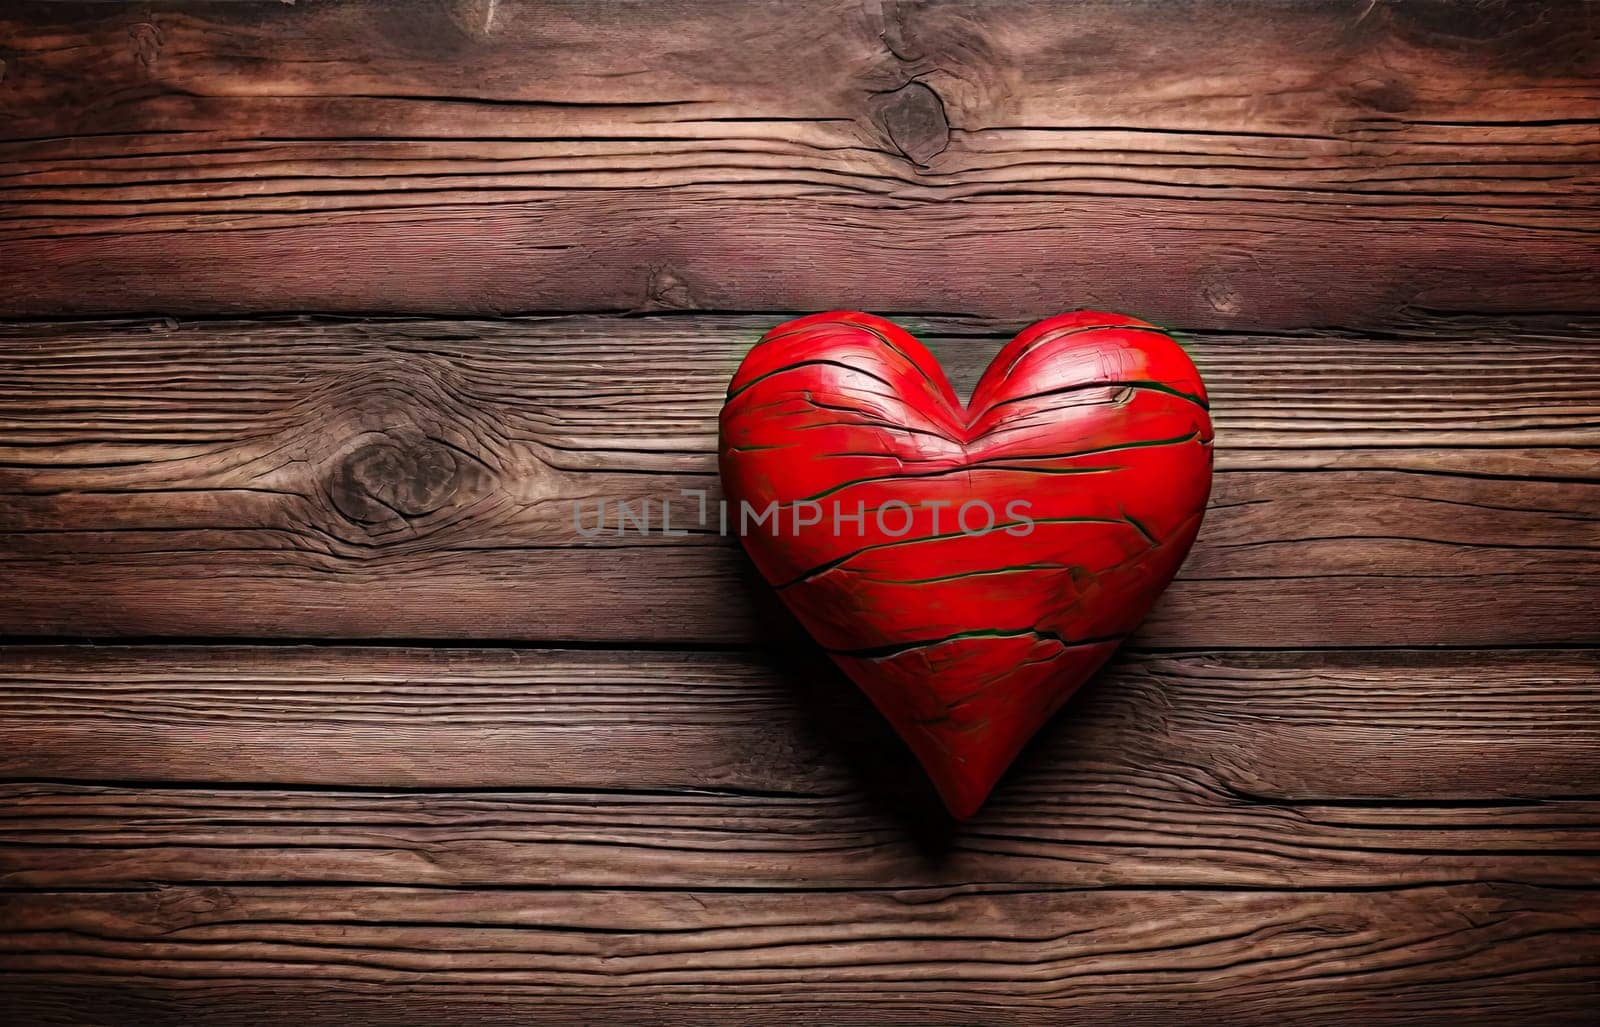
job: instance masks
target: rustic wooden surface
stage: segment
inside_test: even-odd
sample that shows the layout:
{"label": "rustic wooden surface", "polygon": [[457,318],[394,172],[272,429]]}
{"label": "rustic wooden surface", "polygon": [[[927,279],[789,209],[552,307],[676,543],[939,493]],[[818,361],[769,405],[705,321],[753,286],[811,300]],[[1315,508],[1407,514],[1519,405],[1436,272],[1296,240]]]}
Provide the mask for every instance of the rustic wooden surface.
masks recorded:
{"label": "rustic wooden surface", "polygon": [[1592,4],[1489,2],[937,3],[517,2],[157,3],[144,5],[19,2],[0,21],[7,71],[0,92],[9,161],[0,265],[8,284],[0,312],[54,316],[64,312],[321,310],[455,313],[672,308],[971,312],[1024,323],[1074,302],[1183,327],[1379,325],[1409,307],[1530,312],[1600,309],[1593,283],[1597,32]]}
{"label": "rustic wooden surface", "polygon": [[[0,529],[9,540],[0,562],[18,602],[0,610],[0,628],[21,635],[376,637],[728,644],[755,638],[751,580],[735,542],[696,525],[699,489],[716,501],[715,417],[733,367],[770,318],[698,316],[385,323],[302,321],[0,326]],[[1217,646],[1600,643],[1600,619],[1585,599],[1600,568],[1600,318],[1555,317],[1536,323],[1421,321],[1383,341],[1324,331],[1295,337],[1197,333],[1190,338],[1216,407],[1218,475],[1206,528],[1181,577],[1144,631],[1149,646]],[[924,336],[959,379],[972,380],[1003,340],[978,328],[936,320]],[[616,502],[672,501],[681,536],[615,534]],[[612,503],[607,536],[584,538],[574,516],[592,530],[600,502]]]}
{"label": "rustic wooden surface", "polygon": [[[716,1023],[1588,1023],[1600,991],[1600,9],[1583,2],[607,3],[22,3],[0,7],[0,1004],[19,1024]],[[571,506],[717,495],[713,428],[723,386],[751,340],[791,313],[847,305],[893,315],[926,339],[963,388],[1018,326],[1072,305],[1118,308],[1177,328],[1209,381],[1217,427],[1217,484],[1201,539],[1178,581],[1125,653],[1041,735],[973,823],[948,823],[893,733],[775,612],[734,547],[715,535],[583,538]]]}

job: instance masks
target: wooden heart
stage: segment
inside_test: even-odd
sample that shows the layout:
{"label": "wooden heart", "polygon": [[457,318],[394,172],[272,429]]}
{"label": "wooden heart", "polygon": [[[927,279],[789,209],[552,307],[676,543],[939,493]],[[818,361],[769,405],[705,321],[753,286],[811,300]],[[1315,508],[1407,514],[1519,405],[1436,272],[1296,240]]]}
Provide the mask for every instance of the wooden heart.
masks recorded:
{"label": "wooden heart", "polygon": [[1172,338],[1154,326],[1120,315],[1082,310],[1041,321],[1014,337],[990,364],[964,410],[935,359],[916,339],[889,321],[853,311],[818,314],[777,326],[757,343],[734,375],[721,417],[720,467],[731,523],[760,572],[833,661],[866,693],[916,753],[954,816],[974,814],[1024,744],[1136,627],[1179,568],[1197,534],[1210,489],[1212,432],[1204,388],[1195,366]]}

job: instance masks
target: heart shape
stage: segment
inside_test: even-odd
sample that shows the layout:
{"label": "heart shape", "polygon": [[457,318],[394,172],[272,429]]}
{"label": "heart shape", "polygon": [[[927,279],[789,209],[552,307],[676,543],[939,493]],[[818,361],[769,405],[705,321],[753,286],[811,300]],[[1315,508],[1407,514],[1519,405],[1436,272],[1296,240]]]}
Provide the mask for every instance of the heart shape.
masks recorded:
{"label": "heart shape", "polygon": [[780,324],[756,343],[733,377],[721,416],[720,468],[731,519],[758,570],[834,662],[865,692],[915,752],[953,815],[963,819],[976,811],[1022,747],[1138,624],[1176,573],[1198,531],[1210,489],[1212,431],[1203,383],[1181,346],[1157,327],[1120,315],[1081,310],[1040,321],[1017,335],[990,363],[965,410],[933,357],[915,338],[887,320],[856,312],[829,312]]}

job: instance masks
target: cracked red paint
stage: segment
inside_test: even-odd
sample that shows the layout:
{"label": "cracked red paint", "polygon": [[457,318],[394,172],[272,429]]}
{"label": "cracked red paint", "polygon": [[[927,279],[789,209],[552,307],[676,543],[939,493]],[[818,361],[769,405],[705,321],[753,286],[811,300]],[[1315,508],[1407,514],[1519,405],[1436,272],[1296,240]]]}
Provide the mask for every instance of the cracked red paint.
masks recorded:
{"label": "cracked red paint", "polygon": [[831,658],[864,690],[915,751],[954,816],[974,814],[1023,745],[1134,629],[1178,570],[1198,531],[1210,488],[1212,429],[1200,375],[1178,344],[1157,328],[1125,316],[1083,310],[1040,321],[1014,338],[991,363],[964,410],[932,355],[908,333],[883,319],[849,311],[813,315],[774,328],[753,348],[733,378],[721,419],[720,468],[728,500],[777,515],[742,532],[744,545],[762,574]]}

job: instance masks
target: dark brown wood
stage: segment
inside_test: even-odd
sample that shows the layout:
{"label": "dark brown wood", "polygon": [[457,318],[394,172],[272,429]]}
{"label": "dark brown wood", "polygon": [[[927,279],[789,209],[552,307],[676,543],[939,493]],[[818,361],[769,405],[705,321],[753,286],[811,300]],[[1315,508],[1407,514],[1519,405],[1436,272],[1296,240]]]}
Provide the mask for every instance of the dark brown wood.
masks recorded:
{"label": "dark brown wood", "polygon": [[96,888],[179,881],[245,885],[266,882],[751,889],[1040,887],[1375,888],[1501,880],[1573,888],[1600,876],[1600,653],[1197,653],[1124,656],[1056,719],[973,822],[950,826],[895,736],[828,664],[734,654],[429,649],[13,647],[0,674],[0,882],[13,888]]}
{"label": "dark brown wood", "polygon": [[[733,367],[768,318],[684,316],[621,320],[579,317],[466,322],[243,321],[0,326],[0,566],[13,602],[0,607],[0,630],[18,635],[452,638],[729,643],[757,638],[759,601],[734,542],[696,524],[698,488],[716,502],[715,415]],[[1591,345],[1597,321],[1567,317],[1508,324],[1486,319],[1418,321],[1387,339],[1323,332],[1289,336],[1189,335],[1215,401],[1218,476],[1201,542],[1137,643],[1146,646],[1493,645],[1600,641],[1600,473],[1600,350]],[[960,381],[970,382],[1009,331],[951,320],[913,322]],[[655,505],[654,532],[616,537],[617,501]],[[608,535],[585,539],[574,527],[575,512],[592,526],[600,500],[611,502]],[[660,502],[672,500],[682,538],[660,533]]]}
{"label": "dark brown wood", "polygon": [[[1073,2],[474,0],[105,4],[22,1],[0,5],[0,1011],[18,1024],[491,1024],[1585,1024],[1600,1003],[1600,22],[1584,0]],[[1141,634],[1036,740],[972,824],[949,823],[910,758],[863,698],[778,619],[732,542],[714,534],[582,537],[574,504],[715,500],[714,420],[728,376],[759,333],[793,313],[852,306],[891,315],[927,340],[963,390],[1014,329],[1080,305],[1121,310],[1183,331],[1215,399],[1218,479],[1200,544]]]}
{"label": "dark brown wood", "polygon": [[783,1021],[803,1012],[827,1022],[968,1024],[974,1019],[1057,1025],[1064,1017],[1108,1023],[1177,1023],[1201,1014],[1236,1023],[1326,1022],[1583,1022],[1573,1014],[1593,997],[1593,964],[1600,956],[1600,908],[1568,891],[1485,883],[1375,893],[1144,891],[856,892],[756,895],[737,892],[170,887],[106,893],[0,895],[0,953],[17,971],[21,1015],[150,1023],[149,1015],[248,1024],[268,1013],[307,1023],[377,1022],[399,1008],[430,1023],[539,1022],[587,1023],[621,1017],[632,1022]]}
{"label": "dark brown wood", "polygon": [[1239,329],[1382,325],[1411,308],[1513,312],[1597,310],[1600,29],[1587,2],[1425,3],[994,4],[858,2],[668,4],[446,0],[436,3],[21,3],[2,12],[0,314],[296,310],[462,313],[640,309],[962,311],[1025,321],[1075,305],[1122,309],[1164,324]]}
{"label": "dark brown wood", "polygon": [[0,681],[0,981],[28,1021],[148,1022],[160,1015],[233,1023],[291,1003],[314,1024],[400,1008],[436,1023],[620,1015],[765,1023],[798,1010],[871,1022],[969,1022],[975,1007],[1011,1022],[1056,1023],[1064,1016],[1160,1023],[1201,1010],[1239,1022],[1521,1018],[1561,1023],[1592,989],[1600,944],[1600,766],[1593,744],[1600,658],[1596,653],[1193,653],[1123,659],[1057,721],[975,821],[957,828],[881,783],[896,754],[863,769],[874,733],[841,682],[774,672],[766,660],[730,654],[325,648],[45,648],[11,648]]}

